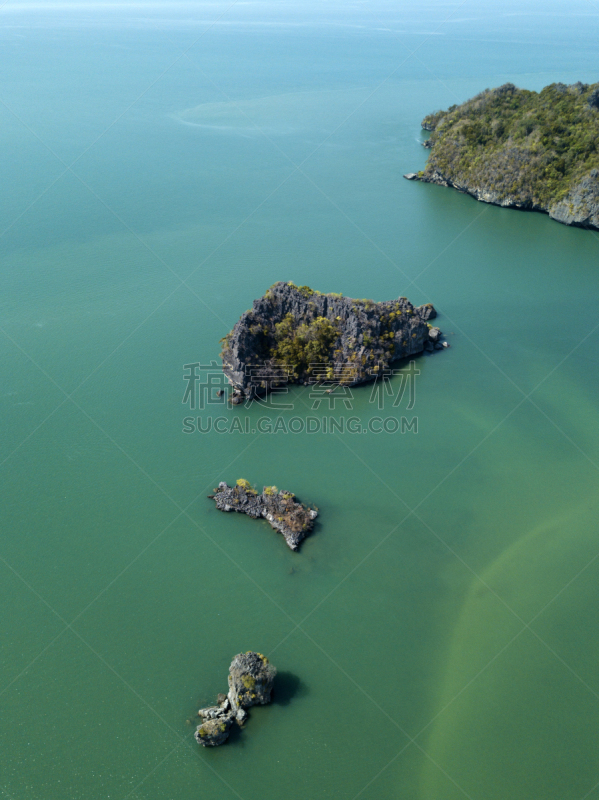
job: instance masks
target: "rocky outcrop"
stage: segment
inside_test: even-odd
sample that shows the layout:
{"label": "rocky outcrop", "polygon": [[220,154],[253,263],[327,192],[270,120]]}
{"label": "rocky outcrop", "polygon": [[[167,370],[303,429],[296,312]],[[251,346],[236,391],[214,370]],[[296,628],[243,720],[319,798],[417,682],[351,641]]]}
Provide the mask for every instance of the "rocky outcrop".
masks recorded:
{"label": "rocky outcrop", "polygon": [[252,651],[236,655],[231,664],[229,671],[229,687],[228,700],[233,711],[236,712],[240,709],[246,709],[254,705],[265,705],[271,701],[271,696],[276,670],[270,663],[266,657],[258,653]]}
{"label": "rocky outcrop", "polygon": [[571,189],[564,199],[549,209],[550,217],[565,224],[582,227],[599,229],[599,170],[593,169],[590,173]]}
{"label": "rocky outcrop", "polygon": [[221,717],[209,719],[203,722],[197,729],[194,735],[197,742],[205,746],[217,746],[223,744],[228,738],[230,734],[230,729],[234,721],[233,715],[229,714]]}
{"label": "rocky outcrop", "polygon": [[374,380],[394,361],[421,353],[428,338],[428,321],[437,315],[431,303],[416,308],[405,298],[378,303],[371,300],[357,300],[334,294],[323,294],[304,286],[298,287],[291,283],[279,282],[270,288],[263,297],[253,303],[252,309],[244,313],[233,329],[222,341],[223,370],[234,389],[232,401],[238,403],[290,383],[308,384],[321,382],[351,386]]}
{"label": "rocky outcrop", "polygon": [[406,173],[405,178],[457,189],[483,202],[511,208],[539,211],[564,224],[599,229],[599,152],[596,143],[599,138],[599,84],[591,85],[578,82],[572,85],[552,84],[538,93],[520,89],[511,84],[485,91],[464,103],[425,117],[421,126],[432,134],[424,144],[431,152],[425,169],[418,173]]}
{"label": "rocky outcrop", "polygon": [[218,510],[226,512],[234,511],[246,514],[254,519],[265,518],[274,530],[282,534],[291,550],[298,550],[300,543],[310,532],[318,515],[317,509],[307,507],[296,500],[293,493],[278,489],[274,486],[264,487],[260,495],[245,479],[239,479],[235,486],[230,486],[225,482],[220,482],[214,494],[209,497],[215,501]]}
{"label": "rocky outcrop", "polygon": [[249,716],[245,709],[254,705],[270,703],[276,669],[264,655],[250,651],[234,656],[229,671],[229,695],[218,694],[218,705],[200,709],[198,714],[204,721],[198,726],[194,735],[197,742],[204,746],[218,746],[228,739],[234,721],[241,727]]}
{"label": "rocky outcrop", "polygon": [[599,87],[597,87],[588,95],[587,101],[589,108],[593,110],[599,110]]}
{"label": "rocky outcrop", "polygon": [[538,211],[549,213],[549,210],[541,205],[535,203],[529,198],[522,198],[504,193],[500,188],[493,188],[488,185],[474,185],[461,180],[456,177],[444,174],[435,169],[425,176],[419,174],[413,179],[455,189],[463,193],[468,194],[479,201],[508,208],[514,208],[524,210]]}

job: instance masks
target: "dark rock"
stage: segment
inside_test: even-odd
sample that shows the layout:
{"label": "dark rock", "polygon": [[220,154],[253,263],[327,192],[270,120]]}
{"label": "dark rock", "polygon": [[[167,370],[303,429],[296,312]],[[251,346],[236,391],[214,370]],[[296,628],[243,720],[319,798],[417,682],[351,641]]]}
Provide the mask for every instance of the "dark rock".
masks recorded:
{"label": "dark rock", "polygon": [[236,655],[231,664],[229,671],[229,701],[235,714],[239,708],[243,709],[260,704],[268,704],[271,700],[271,695],[274,679],[276,675],[276,670],[266,657],[258,653],[252,651]]}
{"label": "dark rock", "polygon": [[438,351],[443,349],[443,344],[442,344],[438,342],[434,344],[434,350]]}
{"label": "dark rock", "polygon": [[589,107],[593,110],[599,110],[599,87],[598,87],[592,91],[587,99],[587,103]]}
{"label": "dark rock", "polygon": [[575,94],[582,95],[590,86],[579,81],[568,87],[569,91]]}
{"label": "dark rock", "polygon": [[490,95],[494,96],[509,95],[507,94],[513,95],[517,91],[517,87],[512,83],[507,83],[490,91]]}
{"label": "dark rock", "polygon": [[429,341],[425,342],[424,348],[426,352],[432,352],[434,348],[433,344]]}
{"label": "dark rock", "polygon": [[235,486],[230,487],[224,482],[219,483],[218,489],[210,497],[215,501],[217,509],[226,512],[234,511],[246,514],[254,519],[265,518],[274,530],[281,533],[291,550],[297,550],[301,542],[310,532],[318,515],[318,510],[306,506],[297,501],[291,492],[280,490],[273,486],[263,488],[262,494],[258,494],[247,481],[240,479]]}
{"label": "dark rock", "polygon": [[416,173],[408,173],[403,175],[404,178],[411,181],[413,180],[417,180],[418,176],[418,174]]}
{"label": "dark rock", "polygon": [[228,700],[228,699],[227,695],[223,693],[219,693],[217,696],[217,703],[219,706],[223,706]]}
{"label": "dark rock", "polygon": [[416,308],[405,298],[377,303],[370,300],[356,300],[332,294],[322,294],[307,287],[298,287],[290,283],[279,282],[270,288],[263,297],[255,301],[251,310],[244,313],[231,331],[222,341],[223,371],[234,389],[232,403],[260,395],[289,383],[308,384],[323,381],[351,386],[375,380],[377,372],[373,368],[385,369],[394,361],[421,353],[428,338],[427,320],[437,316],[431,304]]}
{"label": "dark rock", "polygon": [[230,714],[229,716],[213,719],[209,719],[202,723],[202,725],[198,726],[194,736],[197,742],[204,746],[218,746],[224,743],[228,739],[233,722],[233,718]]}

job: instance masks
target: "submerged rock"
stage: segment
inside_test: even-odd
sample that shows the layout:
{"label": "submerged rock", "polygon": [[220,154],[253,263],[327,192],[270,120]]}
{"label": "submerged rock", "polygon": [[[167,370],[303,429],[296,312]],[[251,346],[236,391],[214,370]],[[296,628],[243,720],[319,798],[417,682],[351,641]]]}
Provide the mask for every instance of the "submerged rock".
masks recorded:
{"label": "submerged rock", "polygon": [[428,320],[437,316],[431,303],[416,308],[405,298],[378,303],[371,300],[357,300],[334,294],[323,294],[305,286],[298,287],[291,283],[280,282],[275,284],[243,314],[232,330],[222,341],[223,371],[233,387],[232,403],[237,404],[289,383],[312,384],[321,382],[351,386],[374,380],[394,361],[421,353],[429,336]]}
{"label": "submerged rock", "polygon": [[237,655],[233,658],[229,671],[229,694],[218,694],[218,705],[200,709],[198,714],[204,721],[198,726],[194,736],[197,742],[204,746],[217,746],[222,744],[228,739],[233,721],[242,727],[248,716],[246,709],[253,705],[270,703],[273,684],[277,671],[265,656],[259,653],[249,651]]}
{"label": "submerged rock", "polygon": [[244,513],[253,518],[265,518],[273,529],[282,534],[291,550],[298,550],[300,543],[310,532],[318,515],[318,510],[306,506],[297,501],[291,492],[279,490],[275,486],[263,487],[263,491],[260,495],[246,480],[239,479],[235,486],[230,486],[225,482],[220,482],[214,494],[209,497],[215,501],[217,509],[226,512],[234,511]]}

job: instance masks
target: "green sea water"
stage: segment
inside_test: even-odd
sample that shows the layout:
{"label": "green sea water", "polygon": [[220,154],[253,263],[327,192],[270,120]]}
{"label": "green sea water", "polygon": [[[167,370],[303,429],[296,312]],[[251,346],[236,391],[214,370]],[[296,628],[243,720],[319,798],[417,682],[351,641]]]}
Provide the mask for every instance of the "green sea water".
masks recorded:
{"label": "green sea water", "polygon": [[[0,198],[2,417],[0,728],[0,796],[15,800],[189,800],[193,798],[393,800],[599,800],[598,478],[599,236],[559,225],[543,215],[488,207],[450,190],[401,179],[426,163],[419,123],[425,114],[507,81],[532,90],[553,82],[597,81],[597,9],[590,3],[472,3],[295,5],[287,4],[9,4],[0,10],[0,134],[4,155]],[[183,405],[184,365],[218,359],[219,341],[247,307],[278,279],[352,297],[435,303],[450,350],[417,359],[416,402],[393,405],[403,378],[394,375],[381,409],[369,386],[354,390],[350,408],[314,406],[310,387],[297,387],[278,400],[292,409],[208,407],[196,412]],[[252,710],[249,724],[220,749],[199,749],[189,720],[224,687],[231,656],[252,648],[268,655],[280,671],[272,706]],[[239,478],[289,489],[321,510],[314,534],[293,554],[265,523],[218,513],[207,496],[219,481]],[[259,418],[303,419],[356,418],[360,433],[260,433]],[[238,418],[240,431],[184,434],[183,419],[189,416]],[[417,432],[375,433],[368,422],[417,417]]]}

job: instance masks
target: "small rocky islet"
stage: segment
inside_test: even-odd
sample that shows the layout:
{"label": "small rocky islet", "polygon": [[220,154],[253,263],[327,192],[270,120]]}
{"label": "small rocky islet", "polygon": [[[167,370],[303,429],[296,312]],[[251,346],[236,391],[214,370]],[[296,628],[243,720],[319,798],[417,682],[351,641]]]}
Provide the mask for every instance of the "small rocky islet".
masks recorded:
{"label": "small rocky islet", "polygon": [[[428,323],[438,315],[431,303],[416,308],[405,298],[379,303],[317,292],[306,286],[297,287],[292,282],[278,282],[240,318],[233,329],[222,341],[223,370],[233,388],[232,403],[237,404],[266,393],[273,388],[291,383],[310,383],[323,382],[350,386],[377,380],[395,360],[448,347],[440,330]],[[198,714],[203,720],[194,735],[197,742],[206,747],[219,746],[227,740],[234,722],[243,727],[247,717],[247,707],[269,703],[276,671],[265,656],[251,651],[234,656],[229,672],[229,693],[217,695],[217,705],[200,709]],[[260,494],[246,479],[238,479],[233,487],[222,481],[210,496],[219,511],[244,513],[255,519],[265,518],[274,530],[282,534],[288,546],[295,551],[313,527],[319,511],[299,502],[291,492],[266,485]]]}
{"label": "small rocky islet", "polygon": [[405,174],[405,178],[454,188],[486,203],[547,213],[552,219],[568,225],[599,229],[599,83],[589,84],[577,83],[570,85],[554,83],[537,92],[520,89],[510,83],[494,89],[488,89],[462,104],[425,116],[421,126],[432,133],[424,145],[431,151],[425,169],[419,172]]}
{"label": "small rocky islet", "polygon": [[318,515],[318,509],[308,507],[297,501],[294,494],[288,491],[280,490],[275,486],[264,486],[262,493],[258,493],[246,479],[238,479],[235,486],[230,486],[225,482],[220,482],[213,495],[209,495],[209,499],[214,499],[217,509],[224,512],[237,512],[246,514],[254,519],[265,518],[274,530],[282,534],[290,549],[297,551],[301,542],[310,532]]}
{"label": "small rocky islet", "polygon": [[223,371],[233,389],[231,402],[238,404],[288,384],[326,383],[353,386],[375,380],[385,374],[392,362],[444,347],[441,331],[428,322],[438,315],[431,303],[415,307],[405,297],[383,302],[349,298],[333,293],[325,294],[305,286],[297,286],[291,282],[277,282],[243,314],[230,333],[221,340]]}
{"label": "small rocky islet", "polygon": [[203,721],[197,728],[194,736],[197,742],[205,747],[213,747],[223,744],[228,738],[234,722],[242,728],[248,717],[246,709],[255,705],[264,705],[270,703],[273,685],[277,670],[269,661],[267,657],[257,652],[250,651],[234,656],[229,669],[228,683],[229,687],[228,694],[218,694],[217,705],[200,709],[198,715]]}

